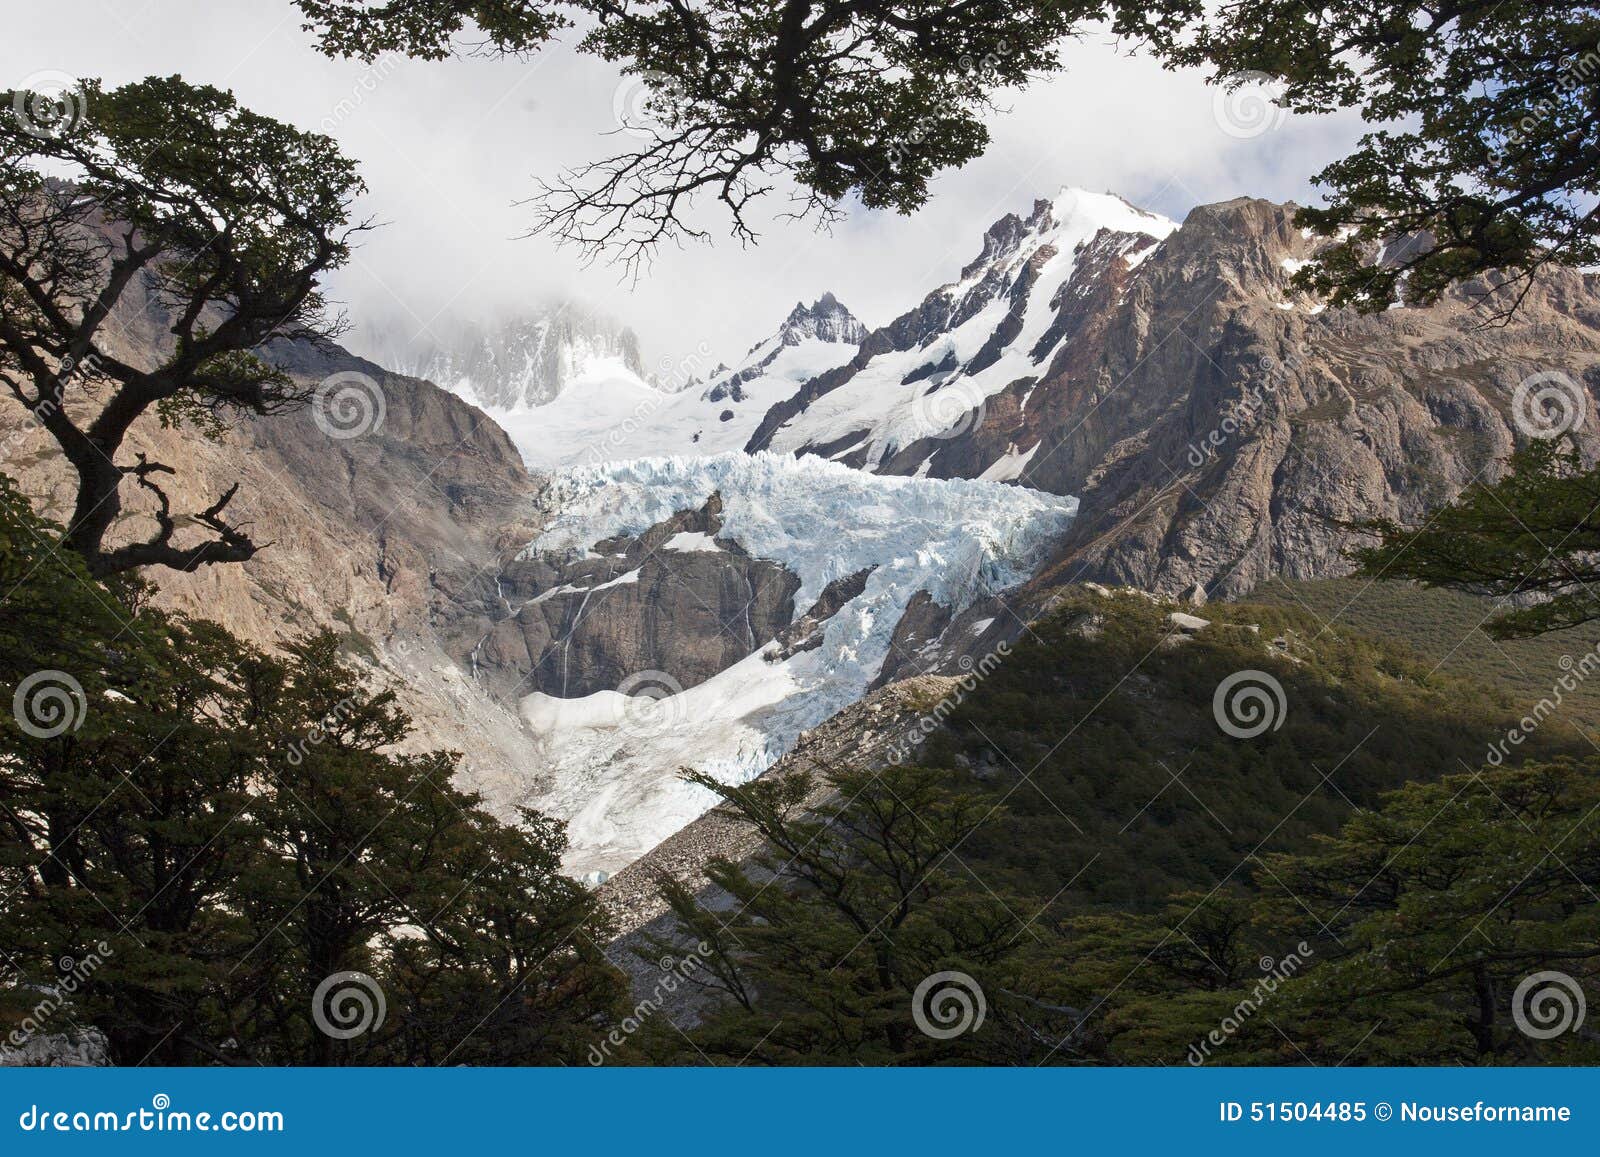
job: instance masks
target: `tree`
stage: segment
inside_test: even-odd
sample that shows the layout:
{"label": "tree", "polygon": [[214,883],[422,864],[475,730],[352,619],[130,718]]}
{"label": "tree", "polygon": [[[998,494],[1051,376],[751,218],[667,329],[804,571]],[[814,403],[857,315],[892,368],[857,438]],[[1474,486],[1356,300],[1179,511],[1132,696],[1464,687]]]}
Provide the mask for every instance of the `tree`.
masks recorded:
{"label": "tree", "polygon": [[578,1063],[623,991],[623,980],[601,953],[610,932],[595,895],[560,872],[566,833],[557,821],[525,810],[513,827],[452,786],[456,757],[444,752],[401,753],[411,727],[386,689],[369,687],[327,633],[292,642],[284,657],[263,654],[216,626],[144,609],[135,615],[60,542],[60,530],[37,519],[0,475],[0,572],[17,580],[0,607],[0,667],[16,685],[10,711],[0,712],[0,1046],[93,1027],[119,1064]]}
{"label": "tree", "polygon": [[1030,940],[1025,918],[1039,908],[989,891],[971,878],[956,854],[975,826],[998,814],[994,804],[944,771],[904,765],[877,770],[829,770],[830,800],[811,811],[800,806],[814,788],[810,775],[800,773],[732,788],[697,772],[687,777],[721,796],[764,837],[763,850],[747,863],[715,862],[707,872],[712,883],[732,897],[733,905],[703,905],[682,885],[664,879],[663,892],[678,923],[672,935],[651,938],[644,957],[704,955],[705,968],[690,975],[712,1005],[684,1060],[703,1055],[764,1064],[887,1064],[1014,1059],[1032,1047],[1023,1019],[1001,1008],[1010,962]]}
{"label": "tree", "polygon": [[1332,304],[1379,312],[1395,301],[1430,304],[1453,284],[1482,278],[1471,292],[1492,300],[1491,318],[1506,320],[1545,264],[1593,265],[1600,256],[1600,117],[1600,6],[1463,0],[1440,6],[1390,0],[1341,0],[1311,7],[1285,0],[1229,0],[1184,40],[1175,25],[1153,20],[1152,38],[1169,63],[1214,66],[1226,84],[1264,76],[1282,83],[1279,104],[1310,114],[1355,107],[1374,126],[1353,153],[1325,168],[1316,179],[1331,192],[1326,206],[1302,209],[1299,223],[1339,240],[1296,276],[1300,286],[1328,295]]}
{"label": "tree", "polygon": [[1346,0],[1313,9],[1287,0],[1235,0],[1211,10],[1193,0],[989,2],[779,0],[731,5],[682,0],[633,5],[610,0],[454,0],[421,7],[384,0],[296,0],[327,53],[366,56],[396,51],[437,60],[480,31],[474,50],[514,55],[535,51],[570,25],[584,28],[578,49],[618,64],[641,85],[631,128],[644,140],[638,148],[556,178],[541,189],[536,227],[589,252],[608,251],[633,266],[662,242],[707,234],[688,214],[697,193],[722,202],[740,239],[754,237],[749,208],[785,175],[797,186],[797,211],[831,219],[843,197],[908,213],[926,201],[930,176],[979,156],[989,139],[980,116],[996,93],[1058,68],[1061,38],[1106,25],[1128,43],[1149,48],[1168,65],[1207,67],[1221,85],[1278,83],[1280,104],[1311,114],[1356,107],[1375,127],[1352,153],[1321,172],[1330,203],[1302,211],[1301,223],[1338,240],[1298,275],[1301,286],[1329,294],[1334,303],[1377,311],[1395,300],[1430,303],[1452,284],[1481,278],[1475,293],[1498,288],[1494,316],[1507,316],[1545,263],[1592,264],[1600,253],[1600,129],[1600,8],[1471,0],[1442,7]]}
{"label": "tree", "polygon": [[979,156],[989,140],[981,118],[995,92],[1057,66],[1059,42],[1103,7],[1095,0],[899,0],[781,0],[724,5],[683,0],[638,5],[605,0],[461,0],[429,7],[359,0],[296,0],[327,53],[364,56],[392,50],[435,59],[454,52],[458,37],[475,25],[490,52],[516,54],[536,51],[567,24],[582,24],[579,50],[619,64],[638,88],[628,124],[641,146],[556,177],[541,187],[535,227],[594,256],[603,252],[634,268],[663,243],[709,235],[689,212],[698,195],[710,195],[727,211],[733,234],[748,241],[757,235],[751,208],[787,175],[797,186],[792,213],[833,220],[840,200],[854,194],[867,206],[909,212],[924,203],[933,174]]}
{"label": "tree", "polygon": [[[1408,785],[1388,798],[1380,810],[1355,814],[1337,839],[1307,853],[1268,857],[1267,918],[1283,926],[1327,928],[1322,961],[1290,986],[1282,1025],[1319,1059],[1342,1060],[1381,1021],[1382,1037],[1365,1047],[1364,1063],[1595,1063],[1598,1037],[1571,1014],[1600,974],[1600,908],[1594,897],[1600,878],[1600,764],[1591,758],[1450,776],[1436,783]],[[1570,1010],[1560,1024],[1562,999]]]}
{"label": "tree", "polygon": [[[348,221],[352,200],[363,188],[353,166],[325,136],[307,134],[241,108],[230,93],[172,78],[154,78],[108,90],[87,80],[64,118],[40,119],[43,93],[0,92],[0,382],[57,443],[77,476],[77,493],[65,540],[100,578],[152,565],[191,571],[203,565],[247,560],[259,549],[246,530],[225,519],[236,485],[201,512],[175,513],[160,480],[176,468],[144,458],[121,462],[119,453],[132,424],[149,412],[166,424],[190,423],[214,435],[230,414],[273,414],[305,402],[306,393],[260,355],[272,340],[327,339],[341,328],[325,314],[319,279],[348,260],[352,238],[365,227]],[[106,539],[122,508],[122,481],[128,476],[154,496],[156,527],[149,539],[112,546]],[[121,329],[147,320],[156,323],[159,353],[147,361],[129,353]],[[206,535],[199,543],[177,541],[189,525]]]}
{"label": "tree", "polygon": [[1357,551],[1357,559],[1367,575],[1486,593],[1507,601],[1487,629],[1500,638],[1522,637],[1576,626],[1600,617],[1600,467],[1584,468],[1575,451],[1563,450],[1556,441],[1534,441],[1512,455],[1509,473],[1498,482],[1474,484],[1417,530],[1385,519],[1363,526],[1380,537],[1379,545]]}

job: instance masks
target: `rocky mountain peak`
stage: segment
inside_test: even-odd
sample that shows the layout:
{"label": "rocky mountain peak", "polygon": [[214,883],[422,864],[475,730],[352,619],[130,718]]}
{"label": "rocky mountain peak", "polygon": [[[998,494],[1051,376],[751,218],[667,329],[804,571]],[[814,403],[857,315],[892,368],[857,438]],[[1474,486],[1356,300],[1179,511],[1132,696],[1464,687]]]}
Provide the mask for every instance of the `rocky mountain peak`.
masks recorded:
{"label": "rocky mountain peak", "polygon": [[866,338],[867,330],[831,292],[825,293],[809,306],[799,301],[780,327],[776,336],[782,346],[793,346],[808,338],[835,343],[857,345]]}

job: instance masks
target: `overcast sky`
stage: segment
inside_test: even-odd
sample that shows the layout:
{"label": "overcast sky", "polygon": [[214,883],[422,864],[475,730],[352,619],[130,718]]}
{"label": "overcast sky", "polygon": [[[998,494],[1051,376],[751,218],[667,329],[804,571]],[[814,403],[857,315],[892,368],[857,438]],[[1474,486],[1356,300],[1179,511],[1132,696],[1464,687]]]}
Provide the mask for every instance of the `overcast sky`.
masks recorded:
{"label": "overcast sky", "polygon": [[290,0],[79,0],[67,7],[6,2],[0,20],[0,77],[9,87],[45,71],[99,77],[112,84],[168,72],[233,90],[247,107],[305,128],[326,130],[359,162],[370,189],[363,211],[385,222],[331,286],[359,327],[363,319],[406,318],[419,329],[441,318],[491,314],[552,296],[579,298],[613,312],[639,331],[648,366],[709,343],[715,357],[730,360],[770,332],[793,304],[832,289],[868,326],[884,323],[951,277],[978,251],[983,230],[1005,211],[1021,211],[1066,184],[1119,193],[1137,204],[1180,219],[1194,205],[1247,194],[1282,200],[1311,200],[1310,175],[1349,146],[1361,129],[1355,118],[1289,118],[1257,135],[1231,134],[1218,124],[1213,91],[1198,73],[1172,74],[1093,35],[1065,49],[1066,74],[1007,98],[985,157],[936,183],[931,203],[911,217],[858,209],[826,235],[803,224],[774,224],[754,249],[726,240],[666,252],[638,283],[622,283],[613,267],[581,268],[576,255],[540,239],[522,239],[531,211],[513,203],[529,194],[535,178],[619,151],[614,105],[620,77],[609,65],[555,46],[532,61],[391,62],[375,69],[355,61],[329,61],[315,52]]}

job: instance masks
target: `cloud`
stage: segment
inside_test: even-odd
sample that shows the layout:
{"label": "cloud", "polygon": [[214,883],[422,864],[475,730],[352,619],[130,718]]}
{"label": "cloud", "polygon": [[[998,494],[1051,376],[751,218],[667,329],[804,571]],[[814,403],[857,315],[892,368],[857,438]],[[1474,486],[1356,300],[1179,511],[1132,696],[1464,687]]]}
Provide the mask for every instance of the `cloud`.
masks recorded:
{"label": "cloud", "polygon": [[1357,117],[1288,117],[1277,129],[1243,140],[1223,132],[1213,116],[1213,91],[1195,71],[1172,73],[1093,34],[1064,48],[1065,73],[1006,97],[991,122],[992,145],[980,161],[937,180],[930,203],[910,217],[855,208],[831,233],[820,233],[803,223],[771,221],[754,248],[725,239],[667,251],[638,283],[623,283],[613,267],[582,268],[575,254],[526,233],[534,179],[621,149],[612,107],[619,80],[614,68],[557,45],[529,61],[330,61],[316,53],[289,0],[214,0],[206,5],[150,6],[141,14],[114,0],[86,0],[69,20],[37,6],[12,15],[0,56],[0,76],[12,84],[45,69],[102,77],[113,83],[166,72],[233,89],[247,106],[306,128],[328,130],[360,164],[371,191],[361,209],[385,223],[332,285],[359,328],[364,318],[403,322],[422,330],[443,317],[498,315],[553,296],[574,297],[615,314],[640,333],[647,363],[709,343],[719,357],[734,357],[772,330],[794,303],[832,290],[869,325],[884,323],[950,277],[977,252],[983,230],[1005,211],[1022,212],[1066,183],[1119,193],[1138,204],[1179,218],[1195,205],[1239,195],[1305,200],[1314,194],[1307,178],[1351,145],[1361,129]]}

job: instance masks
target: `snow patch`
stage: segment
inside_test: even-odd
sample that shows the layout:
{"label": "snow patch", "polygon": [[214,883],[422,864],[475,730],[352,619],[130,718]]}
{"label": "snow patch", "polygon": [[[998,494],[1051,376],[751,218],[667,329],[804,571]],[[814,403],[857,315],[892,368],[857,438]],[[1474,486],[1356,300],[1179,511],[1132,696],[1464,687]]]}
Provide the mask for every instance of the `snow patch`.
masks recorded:
{"label": "snow patch", "polygon": [[702,532],[684,531],[675,534],[663,544],[662,549],[683,552],[716,552],[721,549],[711,536]]}
{"label": "snow patch", "polygon": [[1008,481],[1020,478],[1042,444],[1041,441],[1026,451],[1018,452],[1014,443],[1009,444],[1004,454],[979,475],[979,480],[992,481]]}

